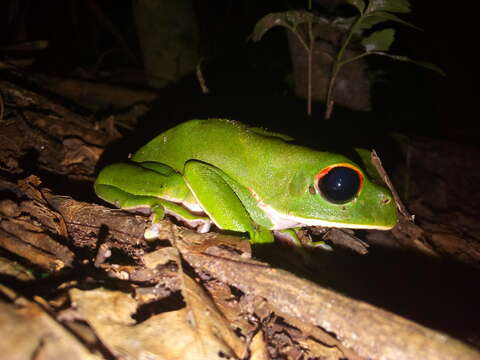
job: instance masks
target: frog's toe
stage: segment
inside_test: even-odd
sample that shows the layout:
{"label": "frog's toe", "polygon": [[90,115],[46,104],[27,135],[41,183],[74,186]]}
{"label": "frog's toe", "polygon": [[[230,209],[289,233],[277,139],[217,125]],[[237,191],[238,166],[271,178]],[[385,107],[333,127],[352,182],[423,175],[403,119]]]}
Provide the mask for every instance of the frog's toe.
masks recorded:
{"label": "frog's toe", "polygon": [[202,233],[204,233],[209,232],[212,224],[211,220],[207,219],[197,219],[196,222],[196,228],[197,232]]}
{"label": "frog's toe", "polygon": [[160,228],[160,224],[158,223],[153,223],[151,226],[146,229],[144,233],[144,237],[146,240],[150,240],[159,238],[161,229]]}

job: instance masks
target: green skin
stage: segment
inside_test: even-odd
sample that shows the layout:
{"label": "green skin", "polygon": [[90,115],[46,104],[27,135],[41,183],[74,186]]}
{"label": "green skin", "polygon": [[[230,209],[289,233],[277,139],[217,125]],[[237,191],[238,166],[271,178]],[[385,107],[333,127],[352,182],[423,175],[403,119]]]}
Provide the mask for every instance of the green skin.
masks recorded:
{"label": "green skin", "polygon": [[[370,181],[366,173],[356,164],[342,155],[318,151],[288,143],[291,139],[287,136],[251,127],[235,121],[220,119],[208,119],[185,122],[159,135],[144,146],[132,157],[131,162],[109,165],[101,171],[95,183],[95,191],[100,198],[121,208],[140,210],[145,207],[152,212],[154,224],[164,217],[166,212],[197,228],[201,232],[208,231],[212,221],[218,228],[230,231],[248,233],[252,243],[273,242],[272,230],[295,237],[293,229],[304,226],[321,226],[388,230],[396,224],[397,218],[395,206],[391,192],[385,188]],[[364,176],[363,185],[353,200],[343,204],[331,203],[322,196],[315,182],[315,176],[323,169],[334,164],[349,164]],[[358,150],[362,157],[370,156],[368,151]]]}

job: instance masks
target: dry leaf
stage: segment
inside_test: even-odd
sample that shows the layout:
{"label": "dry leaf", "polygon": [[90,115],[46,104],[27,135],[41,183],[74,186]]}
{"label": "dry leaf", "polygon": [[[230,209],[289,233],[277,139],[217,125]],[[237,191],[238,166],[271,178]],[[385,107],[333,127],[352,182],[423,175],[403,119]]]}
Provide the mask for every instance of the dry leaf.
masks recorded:
{"label": "dry leaf", "polygon": [[244,345],[228,327],[228,324],[215,309],[213,304],[193,280],[187,277],[185,290],[189,299],[189,306],[180,310],[167,312],[155,315],[140,323],[135,323],[132,316],[137,309],[137,303],[129,294],[101,289],[86,291],[75,289],[70,291],[72,302],[81,316],[89,323],[102,341],[112,353],[124,359],[190,359],[194,360],[209,359],[224,359],[224,354],[234,358],[243,356],[245,349]]}
{"label": "dry leaf", "polygon": [[[246,346],[237,336],[230,327],[226,318],[220,313],[215,305],[205,291],[188,276],[183,275],[183,287],[182,291],[188,309],[188,313],[197,343],[198,353],[196,359],[209,359],[216,353],[218,358],[221,360],[220,353],[226,354],[240,358],[244,358],[246,351]],[[211,355],[207,356],[209,352]]]}
{"label": "dry leaf", "polygon": [[19,306],[0,302],[0,344],[1,354],[0,358],[8,360],[29,360],[33,359],[52,360],[60,359],[79,360],[99,360],[104,358],[98,354],[94,354],[75,338],[71,333],[58,323],[38,305],[32,302],[27,302],[25,306]]}

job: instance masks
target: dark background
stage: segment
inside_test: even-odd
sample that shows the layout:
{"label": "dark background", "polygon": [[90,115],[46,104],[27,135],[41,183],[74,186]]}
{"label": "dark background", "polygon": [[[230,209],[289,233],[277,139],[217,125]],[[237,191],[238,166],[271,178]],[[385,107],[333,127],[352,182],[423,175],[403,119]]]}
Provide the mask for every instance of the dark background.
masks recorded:
{"label": "dark background", "polygon": [[[390,52],[435,63],[447,73],[447,78],[425,69],[406,63],[395,62],[386,58],[370,57],[370,63],[377,79],[373,94],[373,112],[352,114],[341,110],[335,111],[333,122],[342,125],[325,124],[322,120],[323,108],[317,103],[312,119],[306,119],[303,101],[294,98],[287,80],[291,70],[288,48],[283,29],[276,28],[268,32],[262,41],[256,44],[247,40],[256,21],[269,12],[305,7],[306,1],[245,0],[240,1],[211,0],[194,2],[201,36],[201,52],[208,60],[205,69],[206,82],[212,93],[207,97],[202,95],[193,77],[173,86],[166,91],[169,100],[164,102],[158,115],[165,122],[178,122],[192,117],[211,116],[223,116],[276,127],[289,127],[310,133],[312,125],[319,131],[346,132],[353,129],[356,134],[390,131],[394,130],[463,142],[477,143],[474,129],[476,125],[474,106],[476,96],[473,86],[473,57],[474,11],[466,7],[455,6],[450,2],[411,1],[412,12],[402,17],[423,29],[424,33],[396,24],[396,40]],[[0,10],[0,42],[4,45],[26,40],[49,39],[50,47],[37,56],[36,70],[64,74],[73,74],[78,67],[93,66],[104,51],[117,46],[109,32],[92,16],[86,1],[62,0],[44,2],[24,1],[1,1]],[[131,11],[131,0],[103,0],[97,2],[121,32],[132,50],[141,59]],[[134,67],[120,50],[113,56],[107,57],[106,65],[117,69]]]}

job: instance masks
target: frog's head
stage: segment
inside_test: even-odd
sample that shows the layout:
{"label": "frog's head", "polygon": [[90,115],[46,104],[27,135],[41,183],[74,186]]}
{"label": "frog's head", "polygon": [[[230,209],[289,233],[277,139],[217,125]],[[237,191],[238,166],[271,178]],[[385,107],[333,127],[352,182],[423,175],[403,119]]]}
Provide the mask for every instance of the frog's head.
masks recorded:
{"label": "frog's head", "polygon": [[393,228],[397,222],[396,205],[392,193],[386,188],[372,181],[360,167],[343,156],[330,156],[330,160],[317,162],[317,164],[297,169],[290,181],[288,190],[282,200],[280,207],[284,209],[283,213],[278,212],[279,207],[273,205],[270,209],[276,212],[280,218],[303,225],[387,230]]}

